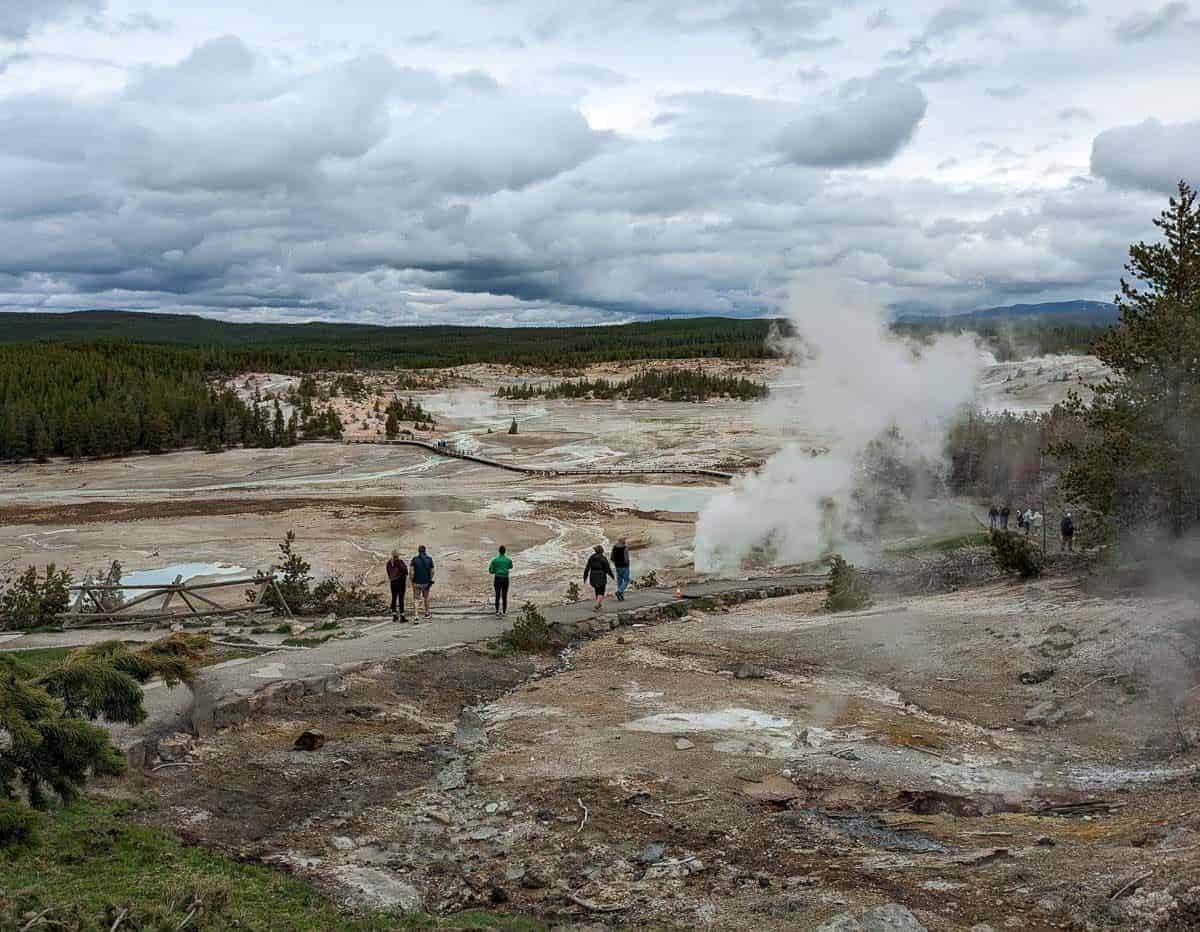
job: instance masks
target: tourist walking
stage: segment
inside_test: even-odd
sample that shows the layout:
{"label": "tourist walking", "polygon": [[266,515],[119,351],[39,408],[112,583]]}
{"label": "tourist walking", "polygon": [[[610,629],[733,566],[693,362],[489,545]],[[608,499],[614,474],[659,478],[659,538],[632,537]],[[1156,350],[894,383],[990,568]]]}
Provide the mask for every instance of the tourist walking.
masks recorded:
{"label": "tourist walking", "polygon": [[626,538],[621,536],[611,550],[611,561],[616,573],[616,596],[619,601],[624,601],[624,594],[630,583],[630,564],[629,553]]}
{"label": "tourist walking", "polygon": [[1029,536],[1033,529],[1034,515],[1032,508],[1027,508],[1022,516],[1023,525],[1026,536]]}
{"label": "tourist walking", "polygon": [[495,615],[499,617],[507,614],[508,596],[511,570],[514,562],[506,555],[506,547],[502,545],[498,549],[498,553],[489,564],[488,571],[493,577],[495,601]]}
{"label": "tourist walking", "polygon": [[1061,522],[1060,529],[1061,536],[1060,551],[1064,550],[1073,552],[1073,538],[1075,530],[1072,514],[1068,511],[1064,515]]}
{"label": "tourist walking", "polygon": [[1010,505],[1005,504],[1001,507],[999,512],[1000,526],[1001,530],[1007,530],[1011,513]]}
{"label": "tourist walking", "polygon": [[596,601],[593,610],[598,612],[602,610],[608,578],[614,578],[614,573],[609,561],[605,556],[602,545],[596,545],[593,552],[588,559],[584,569],[584,577],[594,591]]}
{"label": "tourist walking", "polygon": [[992,505],[989,510],[988,514],[990,523],[990,530],[998,530],[1000,513],[998,508],[994,505]]}
{"label": "tourist walking", "polygon": [[431,617],[430,604],[430,590],[434,581],[434,560],[427,554],[425,545],[419,545],[418,554],[410,560],[410,571],[414,600],[414,613],[419,616],[421,612],[421,605],[424,604],[424,615],[427,619]]}
{"label": "tourist walking", "polygon": [[405,604],[408,569],[398,550],[393,550],[391,558],[386,565],[386,571],[389,582],[391,594],[391,610],[394,622],[401,621],[407,621],[405,614]]}

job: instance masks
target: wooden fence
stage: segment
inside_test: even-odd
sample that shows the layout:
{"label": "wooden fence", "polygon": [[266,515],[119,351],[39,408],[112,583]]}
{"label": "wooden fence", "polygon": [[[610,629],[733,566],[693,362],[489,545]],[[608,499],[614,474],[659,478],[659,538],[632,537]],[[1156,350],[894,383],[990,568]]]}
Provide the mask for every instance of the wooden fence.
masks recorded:
{"label": "wooden fence", "polygon": [[[179,575],[173,583],[149,585],[115,584],[100,584],[85,580],[82,584],[69,587],[75,596],[69,611],[59,617],[67,628],[97,622],[136,624],[180,618],[189,618],[273,611],[274,607],[263,604],[263,596],[270,590],[286,615],[292,618],[292,613],[273,576],[261,574],[255,577],[185,585]],[[233,606],[223,606],[208,596],[211,591],[247,586],[249,597],[244,603]],[[122,593],[136,591],[145,593],[114,605],[113,600],[104,598],[104,593]],[[169,611],[177,597],[185,611]],[[150,604],[159,599],[162,603],[148,611]],[[147,607],[135,611],[138,606]]]}

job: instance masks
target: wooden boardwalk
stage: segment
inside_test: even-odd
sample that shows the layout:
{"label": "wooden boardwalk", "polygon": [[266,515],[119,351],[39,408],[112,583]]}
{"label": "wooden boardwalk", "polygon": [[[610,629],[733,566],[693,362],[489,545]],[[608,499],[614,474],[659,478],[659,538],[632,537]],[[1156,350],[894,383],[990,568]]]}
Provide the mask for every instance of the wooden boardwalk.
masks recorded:
{"label": "wooden boardwalk", "polygon": [[388,445],[417,447],[445,457],[473,462],[495,468],[531,476],[544,477],[573,476],[608,476],[673,475],[700,476],[730,480],[735,476],[731,473],[707,468],[658,467],[604,467],[586,468],[530,467],[480,456],[437,445],[426,441],[405,439],[389,440],[351,438],[343,442],[350,444]]}

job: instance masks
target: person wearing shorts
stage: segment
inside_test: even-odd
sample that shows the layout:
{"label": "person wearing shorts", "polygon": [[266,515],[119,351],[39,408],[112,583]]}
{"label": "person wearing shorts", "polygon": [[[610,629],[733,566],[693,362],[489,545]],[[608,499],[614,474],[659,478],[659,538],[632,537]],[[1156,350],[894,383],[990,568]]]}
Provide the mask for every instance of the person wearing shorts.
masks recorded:
{"label": "person wearing shorts", "polygon": [[425,545],[419,545],[418,554],[410,560],[410,574],[414,597],[414,612],[420,616],[422,603],[424,607],[424,618],[430,618],[430,590],[434,581],[434,560],[427,554]]}

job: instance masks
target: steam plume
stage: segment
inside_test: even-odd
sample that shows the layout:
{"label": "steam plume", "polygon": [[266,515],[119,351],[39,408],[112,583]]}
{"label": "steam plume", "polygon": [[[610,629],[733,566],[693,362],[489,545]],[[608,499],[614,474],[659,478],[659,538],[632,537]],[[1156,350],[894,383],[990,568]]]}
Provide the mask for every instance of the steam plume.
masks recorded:
{"label": "steam plume", "polygon": [[729,491],[713,499],[699,516],[694,549],[696,568],[706,572],[734,572],[755,549],[766,546],[776,563],[798,563],[818,558],[831,546],[855,552],[845,545],[856,485],[861,485],[860,467],[869,444],[892,427],[901,433],[896,452],[908,462],[941,462],[948,423],[959,409],[973,400],[982,357],[973,337],[944,335],[922,348],[889,333],[882,307],[848,288],[835,296],[827,286],[794,290],[788,313],[797,334],[785,346],[790,363],[779,382],[805,385],[799,400],[775,393],[764,404],[766,418],[821,437],[829,452],[819,455],[791,440],[756,473],[735,481]]}

